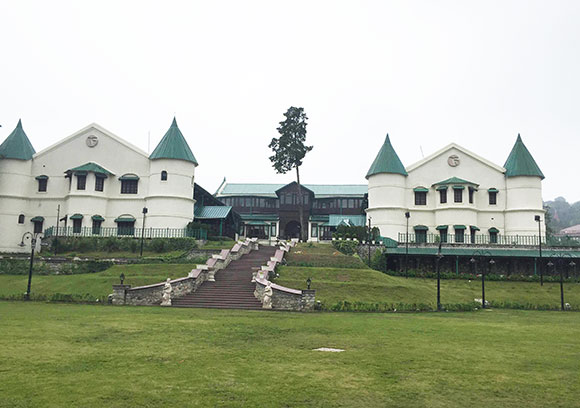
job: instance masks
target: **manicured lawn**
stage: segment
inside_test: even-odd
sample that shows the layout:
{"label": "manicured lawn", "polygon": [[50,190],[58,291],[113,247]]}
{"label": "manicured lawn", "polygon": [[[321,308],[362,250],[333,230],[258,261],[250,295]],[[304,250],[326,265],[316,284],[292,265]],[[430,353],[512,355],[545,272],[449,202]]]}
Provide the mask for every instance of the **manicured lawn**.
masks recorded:
{"label": "manicured lawn", "polygon": [[[125,276],[125,283],[134,286],[146,285],[165,281],[168,277],[173,279],[186,276],[191,269],[195,268],[197,264],[134,264],[132,265],[116,265],[103,272],[86,274],[68,275],[35,275],[32,279],[31,295],[51,295],[55,293],[83,295],[89,294],[94,298],[105,297],[112,292],[112,285],[120,282],[119,277],[122,272]],[[24,275],[0,275],[0,296],[18,295],[26,291],[28,276]]]}
{"label": "manicured lawn", "polygon": [[[121,307],[13,302],[0,302],[0,407],[163,407],[167,406],[236,407],[465,407],[482,405],[496,407],[580,407],[580,313],[516,311],[495,310],[466,313],[381,314],[252,312],[150,307]],[[320,346],[346,349],[342,354],[311,351]]]}
{"label": "manicured lawn", "polygon": [[[292,288],[305,289],[307,277],[312,277],[312,289],[316,289],[316,299],[328,306],[344,300],[352,302],[423,303],[436,305],[436,280],[430,279],[395,277],[371,269],[337,268],[318,268],[282,266],[277,269],[281,277],[276,279],[276,283]],[[560,289],[558,283],[545,283],[543,287],[538,283],[486,281],[486,300],[500,302],[516,302],[522,304],[549,305],[555,308],[560,308]],[[467,303],[481,297],[481,280],[441,280],[441,303]],[[565,301],[577,307],[580,303],[580,283],[565,283]]]}
{"label": "manicured lawn", "polygon": [[208,241],[202,246],[200,246],[200,249],[209,250],[215,250],[230,249],[234,246],[235,242],[235,241],[231,240],[233,241]]}
{"label": "manicured lawn", "polygon": [[299,244],[286,255],[287,264],[291,266],[316,267],[329,267],[352,268],[366,268],[365,264],[356,256],[347,256],[338,251],[330,244]]}

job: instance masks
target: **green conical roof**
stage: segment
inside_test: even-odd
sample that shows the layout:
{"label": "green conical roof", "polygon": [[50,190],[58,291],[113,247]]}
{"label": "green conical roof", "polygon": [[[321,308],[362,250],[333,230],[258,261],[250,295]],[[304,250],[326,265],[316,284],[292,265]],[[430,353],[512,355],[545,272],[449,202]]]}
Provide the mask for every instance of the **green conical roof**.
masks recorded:
{"label": "green conical roof", "polygon": [[174,117],[171,126],[150,156],[149,159],[176,159],[188,161],[198,165],[198,164],[194,156],[178,126]]}
{"label": "green conical roof", "polygon": [[14,130],[0,146],[0,159],[9,159],[30,160],[36,152],[23,129],[21,121],[20,119]]}
{"label": "green conical roof", "polygon": [[373,175],[381,173],[390,173],[401,174],[407,176],[408,174],[405,169],[405,168],[391,144],[388,133],[385,140],[385,141],[370,168],[366,176],[367,179]]}
{"label": "green conical roof", "polygon": [[523,176],[537,176],[544,180],[545,177],[530,153],[524,144],[519,134],[518,135],[516,142],[505,164],[504,165],[506,177]]}

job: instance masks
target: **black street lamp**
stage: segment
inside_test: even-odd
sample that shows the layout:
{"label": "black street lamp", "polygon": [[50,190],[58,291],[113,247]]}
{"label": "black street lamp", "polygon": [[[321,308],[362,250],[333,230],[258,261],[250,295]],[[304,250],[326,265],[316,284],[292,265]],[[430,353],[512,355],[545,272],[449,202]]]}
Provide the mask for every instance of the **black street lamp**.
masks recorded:
{"label": "black street lamp", "polygon": [[539,249],[540,269],[540,281],[542,287],[543,285],[543,270],[541,264],[542,257],[541,236],[541,219],[539,215],[536,215],[534,218],[535,221],[538,222],[538,231]]}
{"label": "black street lamp", "polygon": [[145,225],[146,215],[148,212],[148,208],[146,207],[145,206],[142,210],[143,215],[142,232],[140,250],[140,256],[141,258],[143,254],[144,238]]}
{"label": "black street lamp", "polygon": [[437,283],[437,308],[438,312],[441,308],[440,295],[440,270],[439,263],[443,256],[441,252],[442,243],[440,242],[439,241],[438,253],[437,251],[436,259],[436,263]]}
{"label": "black street lamp", "polygon": [[34,257],[34,253],[38,236],[41,234],[39,233],[25,232],[22,237],[21,242],[18,246],[23,247],[25,246],[24,240],[27,238],[30,239],[31,245],[31,252],[30,259],[29,272],[27,290],[25,294],[25,300],[30,300],[31,284],[32,273],[33,267]]}
{"label": "black street lamp", "polygon": [[[481,258],[487,256],[491,258],[491,252],[484,250],[478,250],[474,252],[470,261],[474,266],[474,271],[477,276],[477,262],[476,257]],[[482,277],[482,308],[486,308],[485,291],[485,266],[482,270],[481,279]],[[490,259],[489,264],[492,265],[496,262],[492,259]]]}
{"label": "black street lamp", "polygon": [[405,277],[409,276],[408,275],[408,253],[409,233],[409,224],[410,212],[406,211],[408,212],[405,212],[406,222],[406,229],[405,250]]}
{"label": "black street lamp", "polygon": [[[569,253],[562,252],[558,253],[554,253],[550,256],[554,258],[554,263],[550,260],[547,264],[548,267],[554,267],[554,272],[557,272],[555,266],[559,264],[560,286],[561,310],[563,311],[565,310],[564,293],[563,281],[564,265],[564,258],[573,258]],[[573,267],[577,264],[571,259],[567,266]]]}
{"label": "black street lamp", "polygon": [[372,235],[371,222],[371,218],[369,215],[368,222],[368,261],[369,269],[371,266],[371,241]]}

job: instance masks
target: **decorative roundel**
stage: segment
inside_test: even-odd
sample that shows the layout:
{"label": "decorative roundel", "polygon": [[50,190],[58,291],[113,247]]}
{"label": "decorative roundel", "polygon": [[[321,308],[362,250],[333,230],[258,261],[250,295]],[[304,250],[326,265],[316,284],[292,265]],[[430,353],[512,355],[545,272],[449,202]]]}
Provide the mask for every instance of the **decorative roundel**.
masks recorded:
{"label": "decorative roundel", "polygon": [[91,147],[95,147],[98,143],[98,137],[94,135],[92,135],[87,137],[86,142],[87,146],[93,148]]}
{"label": "decorative roundel", "polygon": [[448,165],[452,167],[456,167],[460,164],[460,160],[458,156],[456,155],[450,155],[448,159]]}

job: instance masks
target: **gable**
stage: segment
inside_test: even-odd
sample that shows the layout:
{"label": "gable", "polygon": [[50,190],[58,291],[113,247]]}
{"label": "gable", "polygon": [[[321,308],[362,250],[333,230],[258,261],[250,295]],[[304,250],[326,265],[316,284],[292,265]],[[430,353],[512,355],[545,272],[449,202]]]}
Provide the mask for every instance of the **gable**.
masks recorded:
{"label": "gable", "polygon": [[415,170],[434,161],[441,162],[442,155],[446,164],[450,158],[450,156],[455,155],[459,156],[459,168],[461,165],[461,156],[469,158],[501,173],[505,173],[505,168],[495,164],[480,156],[454,143],[452,143],[442,149],[407,167],[407,171],[410,172]]}

